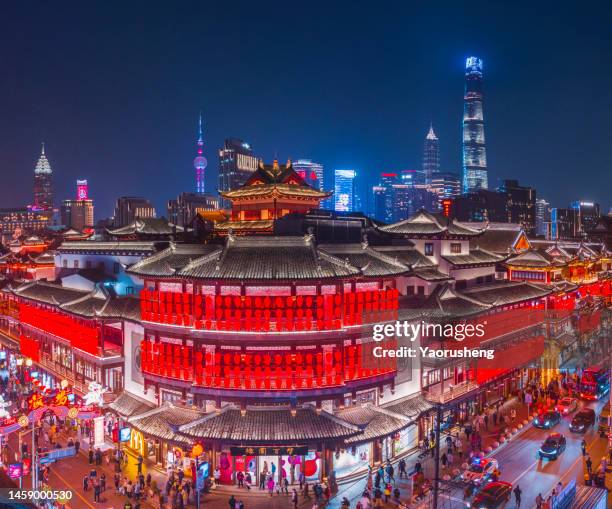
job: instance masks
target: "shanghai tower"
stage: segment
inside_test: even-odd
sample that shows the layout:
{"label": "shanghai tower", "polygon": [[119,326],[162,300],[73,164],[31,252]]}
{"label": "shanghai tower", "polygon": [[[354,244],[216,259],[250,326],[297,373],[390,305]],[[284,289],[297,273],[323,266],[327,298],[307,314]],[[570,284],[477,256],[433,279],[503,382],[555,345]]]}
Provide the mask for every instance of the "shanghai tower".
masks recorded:
{"label": "shanghai tower", "polygon": [[462,192],[465,193],[488,188],[488,181],[486,157],[483,112],[483,97],[482,90],[483,74],[482,70],[483,66],[482,60],[476,57],[469,57],[466,61],[464,105],[463,126],[463,157]]}

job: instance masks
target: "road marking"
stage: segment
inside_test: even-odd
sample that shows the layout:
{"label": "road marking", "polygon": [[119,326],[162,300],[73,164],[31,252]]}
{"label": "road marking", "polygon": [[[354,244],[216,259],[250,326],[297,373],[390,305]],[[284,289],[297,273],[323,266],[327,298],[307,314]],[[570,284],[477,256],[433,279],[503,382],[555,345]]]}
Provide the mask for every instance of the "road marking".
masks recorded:
{"label": "road marking", "polygon": [[89,508],[94,509],[98,509],[93,505],[86,499],[82,496],[80,492],[76,489],[60,474],[59,474],[56,469],[53,473],[55,475],[69,487],[72,489],[73,493],[77,495]]}

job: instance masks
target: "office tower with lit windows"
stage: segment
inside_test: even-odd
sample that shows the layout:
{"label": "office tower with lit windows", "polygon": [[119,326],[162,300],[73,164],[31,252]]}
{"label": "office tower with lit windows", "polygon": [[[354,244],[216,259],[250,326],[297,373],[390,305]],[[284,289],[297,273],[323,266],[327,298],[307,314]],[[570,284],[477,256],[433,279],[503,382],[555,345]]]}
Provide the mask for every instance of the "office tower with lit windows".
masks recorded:
{"label": "office tower with lit windows", "polygon": [[32,209],[40,211],[51,210],[53,209],[52,176],[52,169],[48,160],[45,154],[45,147],[43,142],[42,147],[41,154],[36,164],[34,172],[34,201]]}
{"label": "office tower with lit windows", "polygon": [[76,180],[77,194],[76,199],[69,199],[63,200],[61,208],[61,221],[64,226],[80,231],[92,229],[94,225],[94,209],[93,200],[90,199],[88,193],[88,180]]}
{"label": "office tower with lit windows", "polygon": [[[240,139],[234,138],[229,138],[225,140],[223,148],[219,150],[219,192],[225,192],[236,189],[243,186],[251,175],[258,169],[258,158],[254,156],[250,144]],[[229,206],[229,201],[225,200],[220,200],[220,207],[225,208]]]}
{"label": "office tower with lit windows", "polygon": [[546,237],[551,219],[551,212],[550,203],[546,199],[540,198],[536,200],[535,208],[536,210],[536,235]]}
{"label": "office tower with lit windows", "polygon": [[599,220],[600,216],[600,207],[598,203],[578,200],[579,201],[573,201],[569,207],[577,211],[578,230],[579,234],[584,237],[595,227]]}
{"label": "office tower with lit windows", "polygon": [[196,142],[197,150],[197,154],[194,160],[194,165],[196,180],[196,193],[203,194],[205,191],[205,172],[207,165],[207,159],[203,156],[204,149],[202,117],[200,113],[198,124],[198,137]]}
{"label": "office tower with lit windows", "polygon": [[428,185],[431,183],[432,179],[440,170],[439,140],[433,129],[433,125],[430,125],[429,131],[425,138],[423,155],[422,170],[425,184]]}
{"label": "office tower with lit windows", "polygon": [[137,218],[144,219],[156,217],[156,211],[154,207],[148,200],[143,197],[125,196],[117,198],[113,219],[113,226],[117,228],[129,225]]}
{"label": "office tower with lit windows", "polygon": [[324,166],[321,164],[308,159],[299,159],[292,162],[293,168],[299,176],[300,175],[308,185],[320,191],[323,191],[324,181],[323,183]]}
{"label": "office tower with lit windows", "polygon": [[483,61],[476,57],[469,57],[466,61],[463,127],[463,159],[462,192],[467,193],[476,191],[480,189],[488,189],[488,181],[483,112]]}
{"label": "office tower with lit windows", "polygon": [[355,182],[357,174],[356,170],[346,169],[338,169],[334,171],[334,210],[338,212],[348,212],[354,210]]}
{"label": "office tower with lit windows", "polygon": [[536,227],[536,190],[528,186],[521,186],[517,180],[504,180],[497,190],[506,197],[507,222],[512,223],[521,224],[529,235],[534,234]]}
{"label": "office tower with lit windows", "polygon": [[433,176],[429,187],[431,191],[437,195],[439,207],[442,208],[442,201],[452,199],[461,194],[461,180],[458,173],[441,172],[434,175]]}

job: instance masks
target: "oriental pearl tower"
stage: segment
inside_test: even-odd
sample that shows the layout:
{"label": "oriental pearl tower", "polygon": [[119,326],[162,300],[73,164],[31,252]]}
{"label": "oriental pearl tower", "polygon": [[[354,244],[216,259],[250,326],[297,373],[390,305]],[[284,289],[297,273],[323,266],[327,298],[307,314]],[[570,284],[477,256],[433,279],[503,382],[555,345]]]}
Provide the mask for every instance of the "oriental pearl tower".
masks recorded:
{"label": "oriental pearl tower", "polygon": [[204,145],[203,138],[202,115],[200,112],[198,126],[198,138],[196,143],[197,147],[197,155],[194,159],[194,166],[196,174],[196,192],[203,195],[205,191],[205,170],[207,166],[207,160],[203,154],[203,147]]}

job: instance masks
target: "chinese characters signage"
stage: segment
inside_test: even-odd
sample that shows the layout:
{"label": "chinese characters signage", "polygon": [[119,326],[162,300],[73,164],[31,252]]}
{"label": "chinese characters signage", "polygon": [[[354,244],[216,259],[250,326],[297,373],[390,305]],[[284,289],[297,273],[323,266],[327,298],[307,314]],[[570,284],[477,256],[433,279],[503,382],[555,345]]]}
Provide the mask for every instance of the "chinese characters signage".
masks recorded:
{"label": "chinese characters signage", "polygon": [[240,456],[244,455],[251,456],[274,456],[299,455],[299,456],[308,454],[308,446],[289,446],[285,447],[269,446],[256,446],[252,447],[230,447],[231,456]]}

